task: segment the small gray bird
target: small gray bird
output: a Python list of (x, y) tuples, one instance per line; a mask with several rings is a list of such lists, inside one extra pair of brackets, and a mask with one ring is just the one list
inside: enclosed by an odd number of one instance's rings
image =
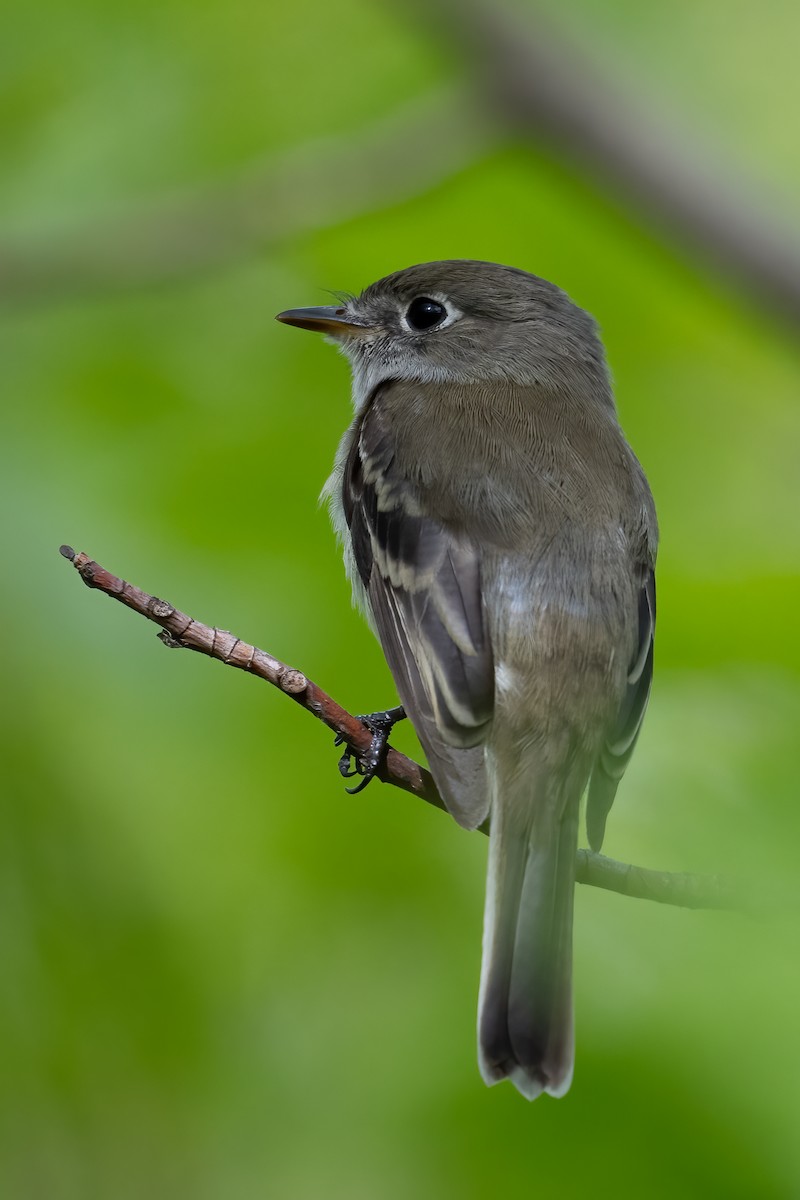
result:
[(344, 435), (326, 491), (356, 597), (371, 618), (405, 708), (424, 748), (438, 789), (455, 821), (469, 829), (491, 821), (478, 1024), (480, 1070), (488, 1085), (508, 1077), (526, 1098), (568, 1091), (574, 1062), (571, 974), (573, 898), (580, 801), (588, 783), (587, 826), (590, 847), (600, 849), (608, 812), (640, 730), (652, 679), (657, 521), (646, 477), (620, 430), (602, 348), (593, 320), (553, 284), (517, 268), (469, 260), (420, 264), (388, 276), (336, 306), (288, 310), (278, 320), (333, 337), (352, 364), (355, 417)]

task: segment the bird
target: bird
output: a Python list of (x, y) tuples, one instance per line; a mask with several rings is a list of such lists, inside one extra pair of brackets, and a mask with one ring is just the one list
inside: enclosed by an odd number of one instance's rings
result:
[(487, 1085), (508, 1079), (524, 1097), (564, 1096), (572, 1082), (575, 1052), (572, 988), (573, 901), (581, 803), (585, 793), (587, 840), (595, 852), (602, 846), (607, 816), (639, 735), (652, 683), (658, 522), (648, 482), (620, 427), (603, 347), (594, 320), (555, 285), (521, 268), (465, 259), (423, 263), (394, 272), (334, 305), (285, 310), (278, 321), (325, 334), (350, 360), (354, 414), (338, 448), (326, 495), (355, 598), (378, 636), (402, 704), (424, 749), (435, 784), (450, 814), (465, 829), (490, 826), (478, 1016), (478, 1061)]

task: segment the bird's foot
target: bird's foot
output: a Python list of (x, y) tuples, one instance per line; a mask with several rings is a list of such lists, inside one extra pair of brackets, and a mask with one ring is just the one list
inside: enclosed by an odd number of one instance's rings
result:
[[(406, 713), (402, 706), (358, 716), (358, 718), (372, 734), (371, 746), (364, 754), (358, 754), (348, 744), (337, 764), (342, 777), (349, 778), (359, 775), (363, 776), (359, 784), (345, 790), (350, 794), (355, 794), (363, 790), (375, 776), (385, 756), (391, 731), (396, 723), (406, 718)], [(334, 744), (338, 746), (344, 744), (346, 740), (340, 733), (336, 738)]]

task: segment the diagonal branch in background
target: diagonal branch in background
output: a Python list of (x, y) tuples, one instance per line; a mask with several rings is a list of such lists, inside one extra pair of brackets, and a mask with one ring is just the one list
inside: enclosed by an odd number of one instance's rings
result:
[(482, 97), (513, 135), (545, 147), (554, 157), (573, 165), (630, 210), (701, 256), (729, 282), (794, 324), (800, 323), (800, 230), (763, 203), (757, 181), (715, 160), (690, 129), (671, 128), (657, 117), (654, 103), (617, 83), (611, 67), (563, 37), (542, 14), (527, 12), (523, 18), (493, 0), (436, 0), (422, 9), (425, 30), (430, 32), (433, 14), (438, 14), (442, 40), (449, 49), (460, 46)]
[(54, 234), (26, 247), (0, 243), (0, 304), (49, 303), (76, 296), (100, 296), (161, 284), (175, 283), (252, 258), (270, 245), (340, 224), (424, 193), (479, 160), (511, 136), (542, 147), (615, 196), (635, 216), (659, 228), (709, 264), (746, 294), (796, 325), (800, 320), (800, 245), (797, 228), (764, 207), (756, 180), (715, 165), (690, 131), (664, 128), (643, 97), (620, 86), (606, 65), (563, 38), (541, 14), (516, 15), (487, 0), (435, 0), (424, 7), (425, 32), (429, 37), (436, 12), (448, 51), (459, 46), (469, 62), (473, 87), (430, 94), (361, 131), (317, 141), (252, 167), (237, 178), (146, 205), (137, 212)]
[(473, 163), (498, 141), (499, 134), (462, 93), (440, 91), (426, 96), (360, 130), (303, 144), (254, 165), (238, 177), (143, 206), (139, 211), (56, 234), (26, 247), (0, 243), (0, 304), (17, 307), (24, 303), (50, 303), (66, 298), (100, 295), (177, 282), (249, 259), (270, 245), (343, 223), (424, 193)]
[[(97, 562), (65, 545), (59, 552), (73, 564), (88, 587), (99, 590), (161, 627), (160, 640), (169, 647), (190, 649), (254, 675), (278, 688), (334, 731), (360, 758), (368, 754), (373, 737), (357, 716), (353, 716), (301, 672), (224, 630), (198, 622), (164, 601), (111, 574)], [(622, 863), (587, 850), (578, 850), (575, 879), (579, 882), (637, 898), (693, 909), (732, 909), (741, 907), (741, 899), (721, 877), (656, 871)], [(376, 774), (380, 780), (414, 794), (439, 809), (445, 808), (429, 772), (412, 760), (390, 747)]]

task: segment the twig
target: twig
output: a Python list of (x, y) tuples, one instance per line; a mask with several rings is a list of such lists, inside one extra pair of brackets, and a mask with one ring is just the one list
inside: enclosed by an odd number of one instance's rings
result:
[[(373, 736), (358, 718), (349, 713), (300, 671), (290, 667), (266, 652), (241, 640), (229, 632), (197, 621), (160, 599), (115, 576), (83, 553), (77, 553), (67, 545), (60, 547), (60, 553), (72, 562), (87, 586), (105, 593), (161, 627), (160, 639), (166, 647), (190, 649), (247, 672), (275, 686), (323, 722), (328, 728), (341, 737), (357, 756), (367, 755)], [(435, 806), (444, 809), (430, 773), (408, 757), (390, 747), (378, 771), (378, 778), (415, 795)]]
[[(191, 649), (256, 676), (283, 691), (343, 739), (357, 756), (367, 755), (373, 736), (357, 717), (349, 713), (304, 674), (227, 631), (200, 623), (166, 602), (113, 575), (88, 556), (64, 545), (59, 552), (74, 565), (85, 584), (108, 595), (161, 627), (160, 639), (167, 647)], [(661, 872), (622, 863), (587, 850), (579, 850), (576, 865), (576, 881), (629, 896), (687, 908), (732, 909), (741, 906), (732, 888), (718, 877)], [(411, 793), (440, 809), (446, 809), (429, 772), (411, 759), (390, 747), (377, 772), (380, 780)]]
[[(604, 66), (562, 37), (543, 16), (526, 12), (524, 21), (491, 0), (435, 0), (447, 49), (460, 43), (482, 92), (510, 131), (546, 146), (557, 157), (569, 160), (632, 208), (706, 258), (750, 297), (754, 295), (794, 324), (800, 321), (800, 240), (797, 227), (764, 206), (755, 180), (729, 169), (699, 144), (691, 129), (669, 128), (641, 95), (627, 94)], [(424, 8), (425, 30), (431, 29), (432, 5)]]

